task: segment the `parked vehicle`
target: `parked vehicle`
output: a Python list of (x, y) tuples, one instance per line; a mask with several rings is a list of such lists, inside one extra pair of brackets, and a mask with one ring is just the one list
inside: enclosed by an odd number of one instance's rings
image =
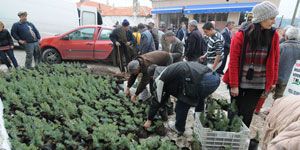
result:
[(76, 3), (68, 0), (25, 0), (27, 1), (19, 0), (2, 0), (0, 7), (0, 20), (5, 23), (5, 27), (10, 31), (12, 26), (15, 22), (19, 21), (19, 17), (17, 15), (19, 11), (27, 11), (28, 15), (28, 20), (33, 23), (39, 31), (42, 37), (48, 36), (52, 36), (75, 28), (81, 25), (102, 25), (102, 20), (101, 15), (98, 13), (97, 8), (93, 7), (85, 6), (79, 6), (77, 7)]
[(73, 30), (63, 34), (55, 36), (47, 37), (43, 38), (40, 42), (40, 46), (42, 51), (42, 58), (44, 62), (51, 64), (59, 63), (63, 60), (103, 60), (108, 59), (113, 49), (113, 45), (109, 37), (113, 29), (112, 27), (106, 27), (98, 25), (89, 25), (85, 26), (81, 26)]

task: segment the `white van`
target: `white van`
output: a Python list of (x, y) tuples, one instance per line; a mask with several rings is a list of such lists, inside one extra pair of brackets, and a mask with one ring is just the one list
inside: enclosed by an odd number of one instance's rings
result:
[(28, 21), (33, 23), (39, 31), (42, 37), (60, 34), (73, 29), (81, 25), (85, 25), (90, 24), (97, 25), (101, 21), (101, 15), (97, 13), (97, 9), (93, 7), (88, 7), (86, 6), (77, 8), (76, 3), (71, 1), (65, 0), (2, 0), (0, 7), (0, 20), (4, 23), (6, 28), (10, 31), (13, 24), (19, 21), (19, 17), (17, 15), (19, 11), (27, 11), (28, 15)]

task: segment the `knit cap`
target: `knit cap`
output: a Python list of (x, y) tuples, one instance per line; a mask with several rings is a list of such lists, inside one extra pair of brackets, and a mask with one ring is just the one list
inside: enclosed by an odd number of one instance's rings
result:
[(253, 16), (254, 17), (252, 21), (254, 23), (258, 23), (271, 18), (274, 17), (276, 17), (279, 13), (277, 7), (272, 3), (268, 1), (265, 1), (261, 3), (254, 6), (253, 10), (252, 8)]
[(129, 23), (127, 19), (124, 19), (122, 23), (122, 26), (126, 26), (124, 27), (129, 26)]

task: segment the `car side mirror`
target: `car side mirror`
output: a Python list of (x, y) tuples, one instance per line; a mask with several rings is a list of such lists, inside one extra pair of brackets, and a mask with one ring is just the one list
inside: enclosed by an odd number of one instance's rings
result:
[(62, 40), (69, 40), (69, 36), (65, 36), (60, 39)]

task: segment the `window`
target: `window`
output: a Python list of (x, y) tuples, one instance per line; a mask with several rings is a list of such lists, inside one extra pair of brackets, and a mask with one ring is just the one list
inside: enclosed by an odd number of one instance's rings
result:
[(201, 14), (201, 22), (204, 23), (207, 21), (207, 14)]
[(208, 20), (206, 21), (215, 21), (215, 14), (208, 14)]
[(73, 32), (68, 35), (69, 39), (72, 40), (93, 40), (93, 36), (94, 34), (95, 28), (82, 28), (84, 29), (80, 29)]
[(110, 38), (109, 37), (112, 32), (112, 30), (107, 29), (103, 29), (101, 32), (100, 37), (99, 35), (98, 40), (110, 40)]
[(83, 11), (82, 16), (82, 21), (81, 19), (82, 25), (92, 25), (96, 24), (96, 14), (92, 12)]

